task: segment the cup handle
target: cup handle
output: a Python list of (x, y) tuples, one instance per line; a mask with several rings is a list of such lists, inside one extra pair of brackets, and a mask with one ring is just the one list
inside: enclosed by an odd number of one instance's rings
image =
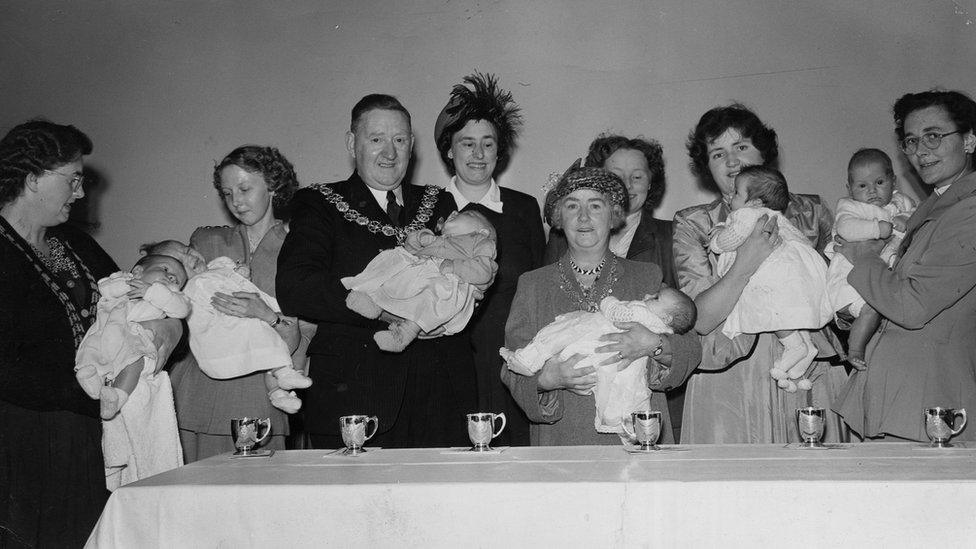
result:
[(255, 446), (261, 443), (270, 435), (271, 431), (271, 424), (270, 417), (262, 420), (257, 421), (257, 425), (264, 425), (265, 429), (264, 435), (258, 438), (255, 442)]
[(966, 410), (963, 408), (956, 410), (955, 415), (959, 416), (960, 414), (962, 417), (962, 421), (958, 428), (954, 429), (951, 433), (953, 436), (958, 434), (966, 425), (967, 417)]
[(506, 417), (504, 413), (494, 414), (493, 423), (499, 418), (503, 421), (502, 422), (501, 426), (497, 431), (492, 434), (492, 438), (496, 437), (503, 431), (505, 427), (507, 422)]
[(366, 421), (367, 425), (367, 429), (370, 422), (372, 422), (373, 426), (373, 430), (367, 434), (364, 439), (364, 442), (370, 440), (376, 433), (378, 429), (378, 416), (370, 416)]

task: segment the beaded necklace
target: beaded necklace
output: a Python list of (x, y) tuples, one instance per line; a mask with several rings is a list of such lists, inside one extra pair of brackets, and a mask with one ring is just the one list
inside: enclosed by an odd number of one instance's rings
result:
[(599, 310), (599, 304), (603, 299), (612, 294), (612, 288), (617, 279), (616, 273), (617, 263), (617, 256), (609, 253), (609, 266), (605, 277), (602, 268), (608, 259), (606, 256), (597, 269), (599, 273), (591, 286), (585, 287), (572, 273), (560, 257), (558, 264), (558, 269), (560, 276), (560, 288), (577, 302), (578, 310), (590, 312), (595, 312)]
[(424, 189), (424, 194), (421, 200), (421, 206), (417, 211), (413, 219), (407, 226), (400, 228), (371, 219), (358, 211), (350, 207), (343, 197), (333, 190), (329, 184), (319, 183), (310, 186), (315, 190), (319, 191), (343, 216), (348, 221), (364, 227), (374, 234), (382, 234), (386, 236), (395, 236), (398, 244), (402, 245), (407, 233), (423, 229), (433, 214), (433, 210), (437, 203), (437, 198), (441, 190), (438, 186), (426, 185)]
[(578, 266), (578, 265), (572, 257), (570, 257), (570, 265), (573, 271), (583, 276), (590, 276), (595, 275), (600, 273), (606, 262), (606, 257), (603, 258), (599, 264), (595, 267), (591, 269), (585, 269), (585, 270)]

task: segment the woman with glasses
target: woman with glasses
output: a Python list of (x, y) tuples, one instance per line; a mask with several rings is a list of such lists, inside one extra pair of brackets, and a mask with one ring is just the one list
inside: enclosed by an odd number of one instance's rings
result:
[[(811, 391), (790, 393), (777, 388), (768, 371), (783, 351), (774, 334), (740, 335), (731, 340), (722, 334), (722, 327), (752, 275), (780, 242), (779, 229), (774, 220), (756, 224), (756, 229), (738, 250), (735, 262), (723, 278), (717, 274), (717, 255), (709, 251), (709, 237), (714, 227), (728, 217), (732, 197), (735, 191), (734, 178), (743, 167), (751, 165), (777, 165), (778, 149), (776, 132), (764, 124), (754, 112), (739, 104), (713, 108), (704, 114), (689, 136), (688, 149), (694, 171), (705, 186), (720, 195), (715, 201), (681, 210), (675, 214), (673, 244), (678, 288), (695, 299), (698, 310), (696, 329), (702, 337), (703, 355), (699, 369), (689, 380), (685, 394), (681, 438), (681, 443), (782, 443), (799, 441), (793, 410), (809, 402), (828, 409), (833, 395), (846, 378), (842, 368), (832, 368), (824, 360), (815, 360), (807, 374), (813, 385)], [(833, 216), (817, 195), (791, 194), (785, 216), (800, 229), (818, 251), (822, 251), (830, 239)], [(822, 359), (836, 354), (829, 329), (813, 334)], [(827, 426), (824, 439), (838, 441), (843, 435), (839, 417), (833, 416)]]
[[(97, 520), (107, 496), (102, 452), (99, 402), (90, 398), (74, 378), (75, 351), (93, 321), (99, 296), (96, 282), (119, 268), (92, 238), (66, 224), (73, 203), (84, 196), (83, 156), (91, 153), (92, 143), (86, 135), (74, 127), (33, 120), (15, 127), (0, 142), (0, 383), (0, 547), (82, 546)], [(162, 365), (182, 333), (180, 320), (159, 320), (142, 323), (156, 335)]]
[[(973, 165), (973, 153), (976, 148), (976, 101), (957, 91), (929, 91), (902, 96), (894, 105), (894, 121), (901, 149), (923, 183), (932, 188), (932, 193), (909, 219), (897, 262), (891, 270), (878, 256), (884, 241), (848, 242), (839, 239), (835, 249), (855, 265), (847, 280), (885, 319), (866, 349), (867, 370), (855, 372), (835, 408), (854, 432), (868, 439), (890, 438), (927, 441), (922, 416), (923, 408), (935, 406), (976, 410), (976, 236), (976, 177)], [(976, 429), (966, 427), (957, 438), (961, 440), (976, 440)]]

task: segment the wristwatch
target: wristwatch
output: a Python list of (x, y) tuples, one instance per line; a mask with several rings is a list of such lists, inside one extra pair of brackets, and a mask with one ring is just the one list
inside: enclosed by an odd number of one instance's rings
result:
[(269, 323), (269, 324), (272, 328), (276, 328), (278, 325), (282, 323), (282, 318), (280, 315), (276, 315), (276, 320), (273, 322)]
[(651, 356), (656, 357), (660, 356), (663, 352), (663, 338), (660, 344), (655, 348)]

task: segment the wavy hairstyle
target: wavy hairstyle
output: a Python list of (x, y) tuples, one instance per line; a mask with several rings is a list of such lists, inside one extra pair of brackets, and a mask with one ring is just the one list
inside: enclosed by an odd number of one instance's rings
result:
[(299, 184), (292, 164), (274, 147), (251, 145), (244, 145), (233, 150), (215, 165), (213, 173), (213, 184), (217, 191), (221, 190), (221, 180), (220, 175), (223, 169), (231, 165), (236, 166), (247, 172), (260, 174), (266, 182), (268, 190), (275, 193), (272, 197), (272, 204), (275, 216), (280, 219), (288, 219), (288, 206), (293, 195), (298, 190)]
[(13, 128), (0, 141), (0, 206), (13, 202), (23, 193), (28, 175), (40, 176), (45, 170), (52, 170), (69, 163), (74, 162), (91, 153), (93, 148), (90, 138), (84, 133), (72, 125), (61, 125), (46, 120), (38, 119), (23, 123)]
[(686, 144), (690, 159), (690, 166), (693, 173), (701, 182), (706, 189), (721, 193), (720, 189), (712, 176), (708, 163), (708, 145), (730, 128), (734, 128), (745, 138), (749, 138), (762, 156), (764, 165), (777, 167), (779, 155), (776, 132), (764, 124), (752, 110), (738, 102), (727, 106), (713, 108), (705, 113), (690, 133)]
[(601, 134), (591, 142), (585, 161), (585, 166), (603, 167), (607, 159), (620, 149), (639, 151), (644, 157), (648, 167), (649, 181), (647, 196), (642, 209), (650, 215), (660, 204), (666, 190), (665, 175), (665, 166), (662, 147), (656, 140), (641, 137), (631, 138), (613, 134)]

